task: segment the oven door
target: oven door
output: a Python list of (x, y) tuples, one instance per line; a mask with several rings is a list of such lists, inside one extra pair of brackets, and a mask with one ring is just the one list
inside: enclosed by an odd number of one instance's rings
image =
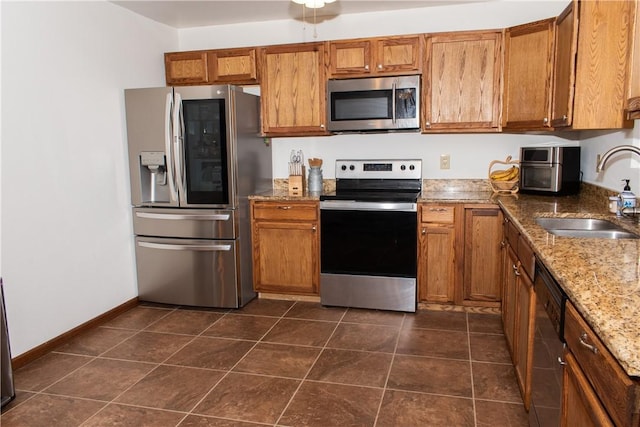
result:
[(321, 202), (321, 302), (326, 305), (332, 305), (415, 312), (416, 302), (417, 238), (417, 216), (415, 203), (361, 203), (355, 202), (335, 203), (344, 207), (333, 206), (330, 202)]
[(562, 172), (562, 164), (536, 164), (522, 163), (521, 166), (520, 189), (526, 191), (549, 192), (554, 193), (560, 191), (562, 186), (561, 180)]

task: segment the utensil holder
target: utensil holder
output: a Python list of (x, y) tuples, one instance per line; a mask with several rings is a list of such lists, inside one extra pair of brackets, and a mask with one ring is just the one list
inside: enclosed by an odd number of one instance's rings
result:
[(303, 165), (301, 170), (302, 174), (300, 175), (289, 175), (288, 182), (288, 192), (289, 196), (304, 196), (304, 191), (306, 187), (305, 170), (305, 166)]
[(308, 189), (309, 193), (320, 194), (323, 189), (323, 183), (322, 170), (318, 167), (310, 167), (309, 171), (308, 180)]

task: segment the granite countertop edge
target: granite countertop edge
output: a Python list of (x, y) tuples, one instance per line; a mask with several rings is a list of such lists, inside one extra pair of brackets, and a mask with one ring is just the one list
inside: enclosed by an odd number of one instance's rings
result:
[[(630, 377), (640, 377), (640, 239), (592, 239), (560, 237), (550, 234), (535, 222), (537, 216), (570, 216), (600, 218), (610, 220), (633, 232), (640, 234), (640, 222), (632, 219), (620, 219), (606, 210), (606, 201), (599, 202), (588, 196), (537, 196), (524, 194), (504, 195), (481, 191), (422, 191), (418, 203), (487, 203), (498, 204), (517, 226), (536, 254), (562, 287), (569, 299)], [(276, 189), (250, 196), (249, 200), (278, 201), (319, 201), (320, 194), (305, 194), (301, 196), (290, 196), (286, 190)]]

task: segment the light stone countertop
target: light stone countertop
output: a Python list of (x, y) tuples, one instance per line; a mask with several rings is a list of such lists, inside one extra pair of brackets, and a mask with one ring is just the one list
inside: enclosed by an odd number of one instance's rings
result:
[[(561, 216), (584, 217), (607, 219), (630, 231), (640, 234), (640, 224), (637, 218), (618, 218), (607, 210), (607, 199), (595, 199), (591, 194), (559, 197), (522, 194), (510, 195), (497, 195), (487, 191), (452, 191), (448, 189), (433, 188), (422, 192), (418, 202), (437, 203), (497, 203), (511, 219), (531, 245), (538, 259), (542, 261), (564, 290), (573, 304), (607, 347), (630, 377), (640, 377), (640, 239), (610, 239), (561, 237), (550, 234), (534, 221), (537, 216)], [(319, 195), (289, 196), (287, 190), (281, 188), (249, 197), (254, 200), (289, 201), (298, 200), (302, 201), (319, 200)]]
[(593, 198), (581, 196), (552, 197), (524, 195), (504, 196), (496, 198), (499, 204), (532, 246), (537, 258), (542, 261), (567, 294), (573, 304), (607, 347), (629, 376), (640, 377), (640, 239), (610, 239), (561, 237), (550, 234), (534, 221), (536, 217), (589, 217), (609, 220), (630, 231), (640, 234), (640, 226), (637, 218), (618, 219), (606, 209), (606, 200), (594, 202)]

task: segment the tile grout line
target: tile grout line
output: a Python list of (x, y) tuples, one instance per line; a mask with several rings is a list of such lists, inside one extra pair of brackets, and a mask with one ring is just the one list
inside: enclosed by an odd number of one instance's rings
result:
[(478, 427), (477, 412), (474, 381), (473, 372), (473, 360), (471, 348), (471, 335), (469, 317), (467, 312), (465, 315), (466, 320), (467, 332), (467, 345), (469, 357), (470, 376), (471, 386), (472, 409), (473, 411), (474, 426)]
[(291, 404), (293, 400), (309, 375), (315, 365), (321, 356), (327, 348), (327, 345), (335, 333), (340, 324), (341, 324), (349, 309), (347, 308), (342, 314), (340, 318), (337, 322), (332, 332), (329, 336), (311, 365), (302, 379), (300, 379), (300, 383), (285, 406), (278, 418), (274, 424), (274, 426), (279, 426), (282, 418)]

